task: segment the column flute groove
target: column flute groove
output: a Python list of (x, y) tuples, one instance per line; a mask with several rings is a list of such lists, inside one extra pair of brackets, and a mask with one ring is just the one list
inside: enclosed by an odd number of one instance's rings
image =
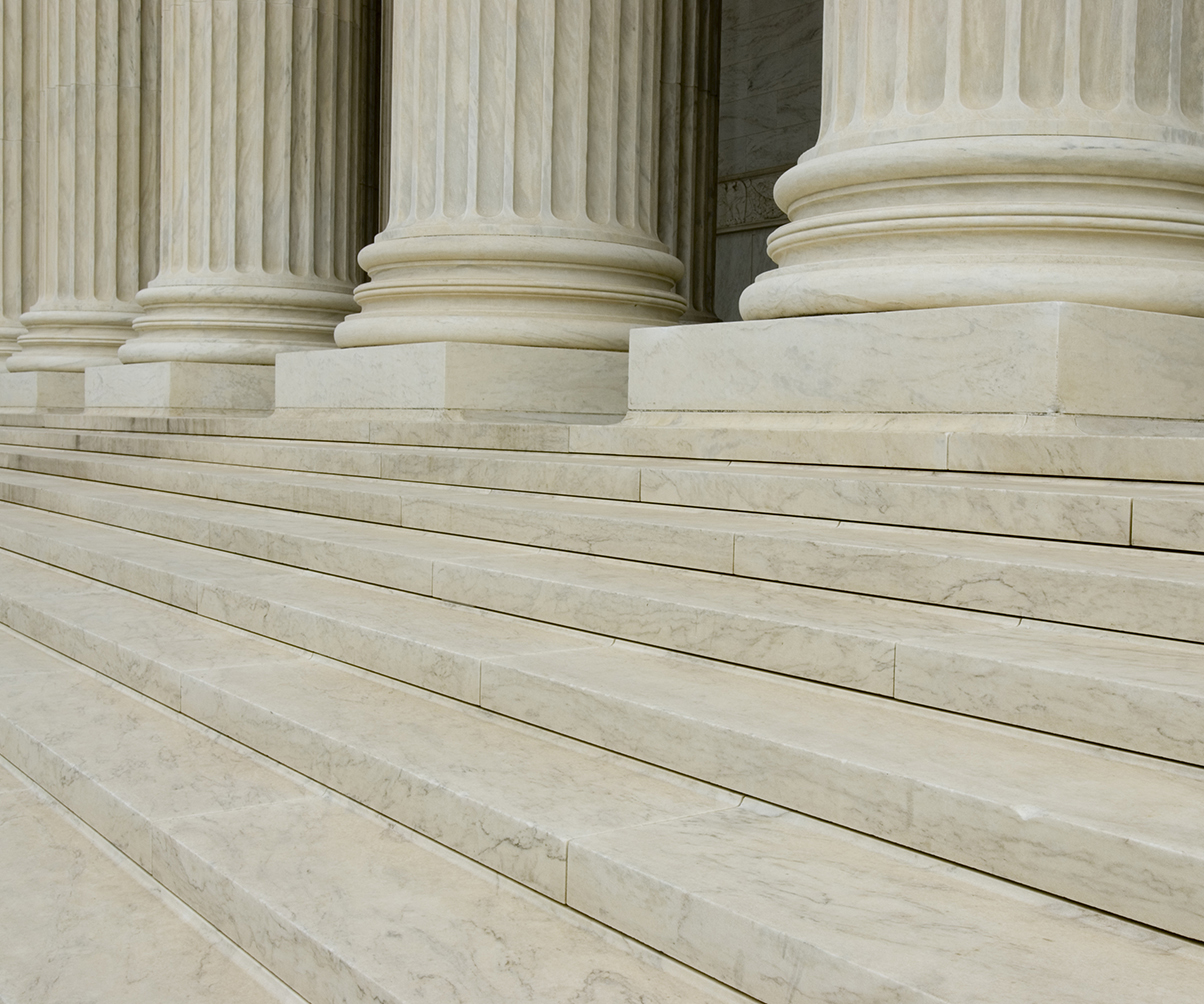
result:
[(367, 163), (363, 116), (352, 111), (364, 103), (366, 76), (359, 68), (365, 0), (302, 0), (266, 3), (259, 0), (173, 0), (163, 6), (163, 99), (165, 108), (162, 170), (161, 269), (137, 298), (145, 313), (134, 323), (136, 334), (119, 352), (122, 362), (191, 362), (271, 364), (278, 352), (329, 347), (334, 326), (355, 306), (350, 294), (358, 277), (354, 255)]
[[(659, 134), (651, 123), (659, 104), (659, 2), (643, 0), (398, 0), (394, 11), (393, 136), (413, 139), (392, 144), (390, 216), (385, 228), (359, 258), (372, 280), (356, 292), (362, 313), (350, 316), (336, 331), (336, 342), (345, 347), (432, 341), (461, 341), (624, 350), (632, 326), (673, 322), (684, 308), (673, 288), (682, 268), (655, 234)], [(449, 25), (463, 45), (447, 45)]]
[[(791, 220), (771, 236), (769, 251), (778, 266), (744, 291), (740, 308), (748, 319), (1025, 301), (1065, 300), (1204, 317), (1204, 0), (1174, 0), (1168, 5), (1114, 0), (827, 0), (825, 11), (825, 100), (819, 143), (777, 182), (776, 199)], [(878, 52), (862, 42), (889, 22), (900, 26), (893, 51)], [(905, 65), (905, 100), (865, 100), (899, 77), (899, 64)]]
[(18, 340), (20, 351), (7, 361), (9, 371), (82, 371), (86, 366), (116, 364), (118, 347), (132, 334), (131, 323), (139, 311), (134, 299), (140, 283), (141, 239), (141, 0), (44, 0), (41, 11), (41, 89), (39, 190), (41, 242), (37, 299), (20, 319), (27, 330)]

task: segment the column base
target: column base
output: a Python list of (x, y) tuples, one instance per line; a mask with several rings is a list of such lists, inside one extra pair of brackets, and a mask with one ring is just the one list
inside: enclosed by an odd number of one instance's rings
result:
[(451, 342), (431, 342), (284, 354), (276, 357), (276, 410), (287, 409), (414, 412), (467, 411), (570, 418), (603, 415), (622, 416), (627, 406), (627, 354), (623, 352)]
[(117, 411), (127, 413), (174, 413), (204, 411), (269, 411), (273, 408), (274, 372), (273, 366), (182, 362), (156, 362), (89, 368), (84, 375), (84, 405), (90, 411)]
[(831, 414), (1053, 414), (1204, 421), (1204, 318), (1064, 302), (1044, 302), (830, 315), (639, 330), (631, 334), (631, 413), (756, 413), (777, 416)]
[(84, 407), (84, 374), (75, 372), (27, 372), (13, 373), (0, 370), (0, 409), (77, 409)]

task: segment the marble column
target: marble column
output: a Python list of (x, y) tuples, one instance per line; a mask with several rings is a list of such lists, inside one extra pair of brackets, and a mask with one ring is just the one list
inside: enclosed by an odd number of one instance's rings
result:
[(669, 323), (682, 314), (683, 301), (673, 290), (682, 268), (656, 235), (659, 137), (660, 0), (397, 0), (393, 10), (392, 111), (389, 224), (359, 258), (372, 279), (355, 294), (362, 310), (339, 327), (335, 339), (342, 347), (457, 341), (531, 346), (625, 349), (631, 327)]
[(658, 218), (658, 234), (686, 270), (675, 288), (687, 303), (682, 323), (717, 322), (714, 310), (717, 206), (720, 39), (720, 0), (664, 0), (663, 13), (660, 178)]
[(1014, 302), (1067, 301), (1204, 317), (1204, 0), (826, 0), (823, 123), (818, 144), (778, 181), (775, 199), (791, 220), (772, 235), (768, 248), (778, 266), (745, 291), (740, 305), (746, 319)]
[(26, 332), (19, 319), (30, 304), (36, 272), (30, 259), (36, 257), (37, 199), (32, 184), (37, 177), (35, 161), (27, 166), (26, 162), (37, 155), (37, 0), (0, 0), (0, 183), (0, 365), (17, 349), (17, 338)]
[(334, 326), (352, 309), (363, 191), (365, 97), (359, 56), (364, 0), (163, 0), (161, 267), (137, 299), (145, 312), (135, 323), (136, 336), (120, 350), (123, 363), (162, 362), (271, 364), (279, 352), (329, 347)]
[(41, 239), (36, 300), (20, 320), (28, 331), (19, 338), (20, 349), (6, 364), (12, 372), (50, 371), (77, 372), (88, 366), (116, 364), (118, 347), (131, 335), (131, 322), (139, 311), (133, 299), (138, 289), (140, 260), (141, 0), (42, 0), (40, 7), (41, 110), (37, 182)]

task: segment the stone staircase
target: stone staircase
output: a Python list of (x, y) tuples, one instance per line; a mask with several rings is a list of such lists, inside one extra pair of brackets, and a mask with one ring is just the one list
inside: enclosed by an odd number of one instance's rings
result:
[[(632, 456), (630, 428), (429, 424), (423, 431), (331, 425), (348, 441), (321, 440), (282, 420), (129, 421), (8, 415), (0, 427), (0, 620), (0, 755), (100, 836), (87, 854), (120, 852), (140, 868), (143, 895), (179, 898), (177, 914), (250, 990), (224, 1000), (386, 1001), (763, 1002), (1011, 1004), (1198, 1003), (1204, 973), (1204, 485), (1107, 478), (813, 465), (690, 455)], [(38, 839), (6, 825), (5, 860), (38, 860)], [(206, 1000), (187, 955), (162, 954), (164, 968)], [(6, 789), (44, 815), (58, 810), (18, 778)], [(30, 964), (20, 954), (0, 963), (0, 996)]]

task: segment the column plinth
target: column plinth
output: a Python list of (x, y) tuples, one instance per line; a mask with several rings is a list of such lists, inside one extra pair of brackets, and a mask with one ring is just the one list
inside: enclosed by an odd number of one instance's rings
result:
[(1035, 301), (1069, 301), (1204, 317), (1204, 12), (1196, 2), (1150, 4), (1134, 0), (913, 0), (828, 0), (825, 16), (824, 112), (819, 143), (777, 182), (776, 199), (790, 219), (769, 241), (777, 269), (760, 277), (740, 300), (746, 319)]
[(355, 294), (362, 309), (339, 326), (335, 338), (341, 348), (446, 340), (570, 348), (625, 349), (631, 327), (670, 323), (685, 306), (673, 288), (683, 269), (656, 235), (660, 5), (652, 0), (592, 0), (571, 5), (545, 0), (403, 0), (394, 7), (391, 109), (390, 217), (386, 228), (358, 259), (372, 279)]
[(26, 331), (18, 340), (20, 350), (7, 361), (11, 372), (79, 372), (88, 366), (116, 364), (118, 347), (132, 334), (131, 323), (139, 311), (134, 299), (139, 283), (140, 246), (141, 14), (139, 0), (44, 0), (41, 11), (41, 90), (39, 187), (41, 244), (37, 299), (20, 319)]
[(136, 335), (119, 352), (123, 363), (165, 362), (271, 364), (279, 352), (332, 347), (331, 331), (355, 305), (350, 294), (357, 278), (358, 190), (365, 158), (362, 140), (366, 104), (358, 65), (363, 2), (265, 3), (248, 0), (185, 0), (164, 6), (161, 255), (159, 272), (136, 297), (144, 313), (134, 324)]

